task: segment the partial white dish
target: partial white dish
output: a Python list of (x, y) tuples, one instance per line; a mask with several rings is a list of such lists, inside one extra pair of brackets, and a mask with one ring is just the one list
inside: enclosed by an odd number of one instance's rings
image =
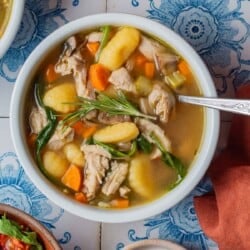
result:
[(25, 1), (23, 0), (12, 0), (12, 4), (10, 16), (6, 27), (2, 36), (1, 38), (0, 36), (0, 59), (2, 58), (11, 45), (17, 33), (22, 19), (24, 8)]
[(165, 240), (153, 239), (148, 239), (150, 240), (145, 240), (139, 241), (128, 245), (123, 249), (126, 250), (184, 250), (187, 249), (177, 244), (170, 241)]

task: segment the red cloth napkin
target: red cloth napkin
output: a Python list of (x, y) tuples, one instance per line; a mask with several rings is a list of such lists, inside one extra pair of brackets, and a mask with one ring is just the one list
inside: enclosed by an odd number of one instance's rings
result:
[[(227, 148), (222, 152), (218, 156), (208, 169), (208, 173), (213, 184), (214, 193), (194, 198), (194, 203), (199, 222), (205, 234), (215, 241), (218, 245), (220, 250), (250, 250), (250, 116), (234, 115), (230, 132), (228, 144)], [(237, 97), (250, 99), (250, 82), (238, 90)]]

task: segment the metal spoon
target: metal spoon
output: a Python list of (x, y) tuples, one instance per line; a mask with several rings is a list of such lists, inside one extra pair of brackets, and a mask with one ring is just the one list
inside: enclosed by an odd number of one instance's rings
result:
[(177, 99), (181, 102), (186, 103), (213, 108), (224, 111), (246, 115), (250, 116), (250, 99), (239, 99), (219, 98), (198, 97), (197, 97), (181, 95), (177, 95)]

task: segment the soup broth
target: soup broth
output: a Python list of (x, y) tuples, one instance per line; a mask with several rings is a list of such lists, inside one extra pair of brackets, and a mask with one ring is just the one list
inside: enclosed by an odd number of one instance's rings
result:
[(27, 142), (40, 170), (49, 179), (63, 192), (80, 202), (105, 208), (124, 208), (143, 204), (156, 199), (165, 194), (181, 182), (185, 177), (193, 161), (201, 143), (204, 123), (204, 113), (203, 108), (176, 102), (174, 92), (197, 96), (202, 95), (199, 86), (186, 60), (168, 45), (132, 27), (119, 27), (105, 26), (69, 37), (66, 41), (59, 45), (44, 59), (36, 73), (29, 96), (36, 96), (26, 103), (28, 113), (25, 121), (27, 126)]
[(0, 38), (1, 38), (8, 24), (11, 12), (12, 4), (12, 0), (0, 0)]

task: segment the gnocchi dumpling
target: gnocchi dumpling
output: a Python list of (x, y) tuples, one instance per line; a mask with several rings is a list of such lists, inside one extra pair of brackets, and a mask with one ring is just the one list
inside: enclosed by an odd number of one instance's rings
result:
[(153, 197), (154, 189), (151, 170), (152, 171), (150, 159), (148, 155), (141, 154), (136, 156), (131, 160), (128, 177), (129, 184), (133, 191), (143, 197), (149, 199)]
[(128, 58), (134, 51), (138, 45), (140, 41), (140, 33), (137, 29), (130, 27), (124, 27), (115, 34), (115, 35), (108, 43), (101, 52), (99, 62), (105, 66), (110, 70), (114, 70), (119, 68)]
[(74, 84), (70, 83), (62, 83), (46, 91), (44, 96), (43, 99), (44, 104), (58, 112), (65, 113), (71, 112), (76, 110), (76, 105), (72, 104), (77, 101), (77, 95), (76, 90)]
[(134, 123), (130, 122), (124, 122), (122, 123), (118, 123), (113, 125), (107, 126), (99, 130), (94, 134), (93, 138), (98, 141), (105, 143), (115, 143), (126, 142), (130, 141), (134, 139), (138, 136), (139, 132), (138, 128), (137, 127)]
[(65, 155), (68, 160), (68, 161), (81, 167), (84, 165), (85, 161), (83, 153), (80, 149), (80, 148), (77, 144), (73, 143), (69, 143), (64, 146), (63, 151)]
[(44, 167), (49, 174), (54, 177), (59, 179), (60, 178), (62, 177), (68, 168), (69, 164), (67, 160), (61, 155), (53, 151), (52, 151), (49, 150), (44, 153), (42, 158)]

